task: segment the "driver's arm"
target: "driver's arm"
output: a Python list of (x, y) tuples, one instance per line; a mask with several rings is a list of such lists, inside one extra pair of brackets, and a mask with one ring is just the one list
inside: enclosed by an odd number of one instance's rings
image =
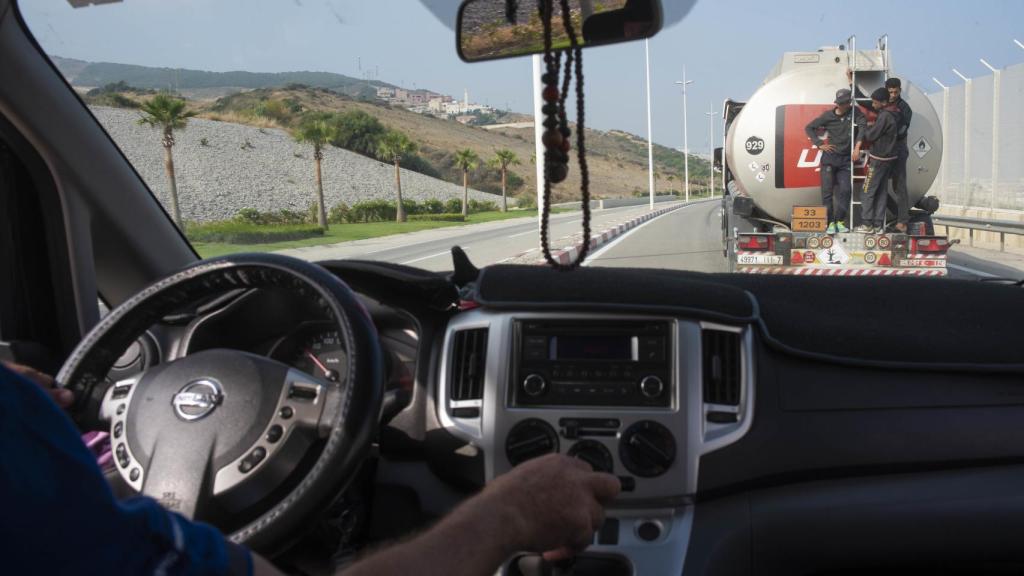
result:
[[(590, 466), (578, 460), (559, 455), (550, 455), (524, 463), (488, 485), (481, 493), (462, 504), (431, 529), (411, 539), (380, 550), (344, 570), (341, 576), (440, 575), (474, 575), (494, 573), (507, 558), (518, 551), (545, 552), (544, 556), (550, 560), (566, 558), (585, 548), (604, 520), (604, 506), (619, 493), (620, 483), (613, 475), (591, 472)], [(269, 562), (257, 556), (254, 561), (255, 574), (259, 576), (280, 574)]]
[[(604, 521), (604, 506), (620, 493), (620, 481), (613, 475), (593, 472), (587, 463), (561, 455), (552, 454), (524, 463), (494, 481), (479, 494), (458, 507), (429, 531), (407, 542), (379, 552), (356, 564), (344, 572), (344, 576), (373, 576), (416, 573), (425, 575), (460, 574), (472, 575), (493, 573), (505, 559), (517, 551), (542, 552), (551, 560), (566, 558), (587, 547)], [(474, 546), (464, 546), (464, 542), (473, 542)]]
[(75, 426), (47, 393), (45, 379), (37, 383), (26, 378), (34, 375), (23, 370), (17, 373), (0, 364), (0, 493), (5, 511), (0, 516), (0, 539), (4, 547), (4, 574), (73, 574), (77, 573), (199, 575), (243, 575), (253, 572), (249, 551), (228, 542), (214, 527), (188, 520), (161, 507), (155, 500), (142, 497), (120, 502), (115, 499), (92, 454), (83, 443)]

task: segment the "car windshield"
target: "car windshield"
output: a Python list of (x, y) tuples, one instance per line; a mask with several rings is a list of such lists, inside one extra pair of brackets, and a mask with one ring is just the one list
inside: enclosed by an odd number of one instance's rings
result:
[[(977, 6), (953, 0), (916, 4), (869, 1), (842, 7), (828, 3), (666, 0), (664, 28), (652, 39), (584, 49), (585, 131), (590, 203), (588, 265), (744, 273), (947, 276), (990, 279), (1024, 277), (1024, 111), (1016, 104), (1024, 94), (1024, 3), (1006, 1)], [(543, 264), (538, 203), (547, 154), (535, 127), (542, 120), (538, 56), (469, 64), (460, 59), (456, 46), (457, 0), (308, 0), (276, 1), (33, 0), (18, 7), (32, 34), (202, 257), (253, 251), (281, 252), (313, 260), (357, 257), (450, 271), (452, 246), (461, 246), (477, 266), (500, 263)], [(548, 237), (553, 260), (572, 263), (585, 247), (581, 168), (577, 155), (575, 94), (567, 99), (570, 159), (566, 181), (552, 186)], [(476, 25), (474, 41), (492, 51), (505, 38), (500, 22)], [(898, 95), (873, 104), (877, 90), (888, 93), (899, 78)], [(603, 3), (584, 1), (573, 5), (600, 10)]]

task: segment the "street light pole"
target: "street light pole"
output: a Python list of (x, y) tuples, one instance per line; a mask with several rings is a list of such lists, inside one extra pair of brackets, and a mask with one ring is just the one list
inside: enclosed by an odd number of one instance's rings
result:
[(945, 202), (945, 193), (948, 180), (948, 167), (949, 163), (948, 159), (949, 141), (949, 88), (936, 78), (931, 78), (943, 91), (942, 126), (942, 153), (940, 179), (940, 192), (943, 202)]
[(709, 132), (710, 142), (709, 146), (710, 162), (710, 188), (709, 192), (711, 198), (714, 196), (715, 187), (714, 182), (714, 130), (713, 130), (715, 118), (717, 112), (713, 110), (713, 102), (711, 102), (709, 112), (705, 112), (705, 115), (709, 117)]
[(963, 157), (963, 174), (961, 180), (962, 192), (960, 202), (966, 202), (969, 206), (973, 201), (973, 194), (970, 193), (971, 187), (970, 177), (971, 169), (971, 133), (972, 95), (972, 84), (971, 79), (960, 73), (957, 69), (953, 68), (952, 71), (965, 82), (964, 113), (964, 135), (963, 144), (964, 148)]
[(689, 155), (688, 140), (687, 111), (687, 85), (694, 82), (691, 80), (686, 80), (686, 70), (684, 65), (683, 72), (683, 80), (674, 82), (682, 86), (683, 102), (684, 154), (684, 173), (685, 199), (688, 203), (690, 199), (690, 184), (688, 168), (688, 159)]
[(1001, 80), (1001, 71), (990, 65), (985, 59), (981, 58), (980, 62), (990, 70), (993, 74), (993, 93), (992, 134), (992, 195), (990, 208), (995, 209), (998, 194), (998, 190), (1000, 142), (1000, 102)]
[(532, 62), (534, 111), (535, 153), (536, 198), (538, 230), (542, 228), (542, 213), (545, 170), (545, 150), (542, 139), (544, 115), (542, 109), (544, 104), (541, 94), (543, 87), (542, 77), (543, 71), (542, 55), (533, 55)]
[(648, 144), (649, 178), (649, 185), (650, 209), (653, 210), (655, 202), (655, 185), (653, 155), (652, 125), (651, 114), (651, 94), (650, 71), (649, 44), (649, 39), (645, 39), (646, 90), (647, 118)]

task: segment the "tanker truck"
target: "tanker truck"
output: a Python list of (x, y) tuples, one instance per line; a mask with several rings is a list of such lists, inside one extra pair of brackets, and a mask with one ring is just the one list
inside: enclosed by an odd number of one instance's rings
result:
[[(723, 171), (723, 249), (731, 271), (742, 273), (851, 276), (874, 275), (946, 276), (947, 237), (935, 235), (929, 214), (938, 208), (938, 199), (926, 195), (938, 173), (942, 152), (941, 126), (935, 110), (921, 89), (903, 79), (902, 96), (914, 110), (908, 136), (907, 184), (912, 221), (906, 233), (826, 232), (826, 211), (822, 203), (819, 166), (823, 154), (806, 135), (805, 126), (824, 111), (832, 108), (835, 94), (840, 88), (853, 88), (855, 103), (872, 123), (875, 117), (868, 95), (883, 85), (890, 74), (887, 38), (883, 36), (872, 50), (857, 50), (855, 37), (845, 45), (825, 47), (813, 52), (787, 52), (758, 89), (746, 102), (727, 100), (723, 108), (726, 138), (722, 149), (716, 150), (715, 165)], [(851, 160), (852, 194), (847, 225), (851, 231), (860, 222), (866, 153), (856, 163)], [(895, 201), (890, 196), (890, 223), (895, 215)]]

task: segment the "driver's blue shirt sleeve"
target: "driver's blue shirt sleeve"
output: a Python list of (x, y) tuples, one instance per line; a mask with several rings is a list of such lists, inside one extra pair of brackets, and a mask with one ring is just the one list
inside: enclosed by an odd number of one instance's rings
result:
[(4, 550), (3, 574), (48, 574), (252, 575), (252, 560), (248, 551), (231, 543), (213, 526), (191, 521), (162, 508), (157, 502), (144, 496), (118, 502), (73, 423), (42, 389), (0, 365), (0, 497), (3, 503), (0, 518), (0, 549)]

